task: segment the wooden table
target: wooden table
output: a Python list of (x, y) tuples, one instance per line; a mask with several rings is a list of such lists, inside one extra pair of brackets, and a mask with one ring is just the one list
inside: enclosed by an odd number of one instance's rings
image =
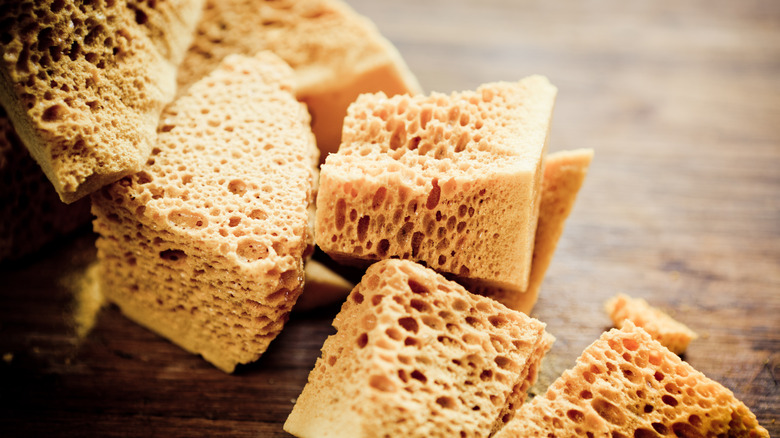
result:
[[(734, 391), (773, 435), (779, 435), (780, 321), (780, 2), (772, 0), (728, 1), (601, 1), (491, 0), (487, 1), (349, 0), (354, 7), (371, 18), (397, 46), (426, 89), (446, 92), (474, 88), (485, 81), (514, 80), (533, 73), (546, 74), (559, 89), (550, 150), (590, 147), (596, 150), (595, 160), (562, 239), (534, 313), (558, 339), (544, 363), (538, 393), (611, 324), (601, 307), (605, 299), (619, 292), (644, 297), (702, 334), (684, 356), (691, 365)], [(82, 339), (73, 326), (74, 298), (66, 282), (68, 275), (80, 272), (94, 259), (93, 238), (88, 229), (28, 260), (0, 268), (0, 436), (288, 436), (280, 429), (319, 352), (338, 307), (297, 315), (260, 361), (229, 376), (124, 318), (115, 307), (104, 308), (91, 332)]]

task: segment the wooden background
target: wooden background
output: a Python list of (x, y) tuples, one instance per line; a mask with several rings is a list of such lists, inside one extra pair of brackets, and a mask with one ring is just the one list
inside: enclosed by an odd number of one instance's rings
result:
[[(558, 1), (536, 0), (390, 1), (348, 0), (356, 9), (374, 20), (385, 35), (395, 43), (427, 91), (469, 90), (486, 81), (518, 79), (533, 73), (546, 74), (559, 89), (550, 149), (595, 148), (594, 164), (567, 226), (534, 313), (558, 339), (545, 361), (538, 393), (611, 324), (602, 310), (602, 301), (619, 292), (644, 297), (702, 334), (684, 357), (691, 365), (734, 391), (774, 436), (779, 434), (780, 322), (780, 2), (775, 0), (719, 1), (630, 0)], [(287, 436), (280, 428), (319, 353), (337, 307), (295, 316), (262, 359), (230, 377), (124, 318), (111, 306), (102, 311), (92, 332), (84, 340), (76, 335), (73, 322), (74, 300), (66, 281), (69, 274), (81, 272), (94, 258), (93, 239), (88, 229), (32, 258), (0, 268), (0, 436)]]

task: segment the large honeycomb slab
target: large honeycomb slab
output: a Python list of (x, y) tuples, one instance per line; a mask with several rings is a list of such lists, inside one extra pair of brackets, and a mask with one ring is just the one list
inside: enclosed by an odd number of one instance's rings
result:
[(429, 96), (396, 96), (389, 98), (382, 93), (361, 96), (350, 108), (345, 122), (342, 143), (338, 153), (330, 155), (322, 167), (320, 192), (317, 199), (316, 242), (330, 256), (345, 263), (366, 264), (380, 259), (399, 258), (422, 262), (433, 269), (465, 279), (518, 291), (527, 289), (540, 201), (543, 163), (556, 90), (544, 77), (534, 76), (515, 83), (502, 82), (483, 85), (476, 90), (446, 95), (435, 93)]
[(285, 425), (285, 430), (299, 437), (484, 437), (497, 430), (512, 418), (512, 414), (524, 401), (528, 387), (535, 381), (541, 358), (552, 344), (552, 337), (545, 332), (543, 323), (507, 308), (494, 300), (469, 293), (459, 285), (427, 268), (409, 261), (388, 260), (374, 264), (351, 293), (334, 321), (337, 333), (326, 340), (319, 358)]
[(110, 301), (118, 304), (124, 314), (229, 372), (238, 364), (254, 361), (263, 353), (282, 328), (303, 286), (303, 258), (313, 250), (309, 228), (309, 207), (313, 202), (318, 156), (305, 107), (294, 98), (291, 69), (269, 51), (252, 58), (235, 55), (226, 58), (219, 68), (194, 85), (166, 109), (161, 120), (158, 139), (144, 170), (108, 186), (92, 196), (95, 231), (101, 235), (96, 244), (102, 269), (103, 292)]

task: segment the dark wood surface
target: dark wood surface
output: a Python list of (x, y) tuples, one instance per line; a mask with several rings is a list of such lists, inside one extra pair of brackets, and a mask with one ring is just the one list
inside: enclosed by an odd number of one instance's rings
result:
[[(563, 236), (533, 315), (545, 322), (558, 340), (544, 362), (541, 380), (533, 391), (540, 392), (611, 324), (601, 307), (604, 300), (619, 292), (644, 297), (702, 334), (683, 357), (694, 367), (728, 387), (751, 408), (771, 434), (778, 435), (780, 359), (780, 1), (751, 1), (535, 1), (349, 0), (356, 9), (373, 19), (383, 33), (395, 43), (427, 91), (464, 90), (495, 80), (515, 80), (533, 73), (545, 74), (560, 88), (552, 130), (551, 151), (590, 146), (597, 151), (592, 168)], [(280, 428), (318, 355), (338, 307), (295, 316), (262, 359), (229, 376), (126, 319), (113, 307), (104, 308), (93, 330), (82, 340), (73, 329), (74, 298), (66, 283), (68, 276), (81, 271), (94, 259), (93, 238), (88, 229), (31, 258), (0, 268), (0, 436), (287, 436)]]

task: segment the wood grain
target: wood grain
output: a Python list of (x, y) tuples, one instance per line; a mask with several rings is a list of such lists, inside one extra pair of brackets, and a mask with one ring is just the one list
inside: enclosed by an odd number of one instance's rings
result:
[[(611, 324), (601, 307), (605, 299), (619, 292), (641, 297), (669, 312), (701, 334), (684, 357), (694, 367), (728, 387), (749, 406), (772, 435), (778, 435), (780, 359), (780, 2), (771, 0), (729, 1), (549, 1), (539, 0), (385, 1), (349, 0), (354, 7), (371, 18), (401, 52), (428, 92), (472, 89), (486, 81), (513, 80), (540, 72), (560, 88), (551, 140), (551, 150), (591, 147), (597, 151), (591, 170), (563, 236), (534, 313), (557, 338), (534, 392), (541, 391)], [(228, 376), (124, 318), (114, 307), (104, 308), (92, 332), (84, 339), (77, 338), (73, 324), (73, 295), (62, 281), (71, 273), (81, 271), (94, 259), (93, 238), (88, 228), (32, 257), (0, 268), (0, 436), (288, 436), (280, 428), (328, 336), (337, 307), (296, 315), (261, 360)]]

